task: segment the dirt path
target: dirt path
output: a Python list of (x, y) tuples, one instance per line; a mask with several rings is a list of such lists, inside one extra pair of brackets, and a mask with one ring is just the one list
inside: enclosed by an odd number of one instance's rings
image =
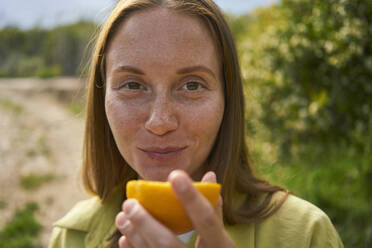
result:
[[(15, 209), (22, 207), (26, 202), (33, 201), (38, 203), (40, 208), (37, 218), (44, 227), (40, 239), (43, 247), (47, 246), (51, 229), (51, 224), (66, 213), (77, 201), (88, 197), (82, 188), (78, 172), (81, 161), (81, 156), (84, 121), (82, 114), (78, 115), (71, 113), (67, 107), (73, 102), (82, 102), (81, 92), (83, 84), (77, 79), (69, 78), (45, 81), (28, 79), (16, 80), (0, 80), (0, 199), (5, 207), (0, 210), (0, 228), (11, 217)], [(37, 175), (51, 175), (54, 179), (34, 190), (28, 190), (23, 188), (20, 183), (22, 178), (30, 174)]]

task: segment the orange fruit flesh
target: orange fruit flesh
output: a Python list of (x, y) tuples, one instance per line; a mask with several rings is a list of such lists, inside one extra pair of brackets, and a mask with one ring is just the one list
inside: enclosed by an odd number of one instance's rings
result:
[[(142, 180), (130, 180), (126, 186), (126, 190), (127, 198), (134, 198), (154, 217), (175, 233), (178, 234), (184, 233), (192, 230), (193, 228), (191, 223), (179, 200), (173, 192), (170, 182), (162, 182)], [(198, 190), (210, 203), (214, 207), (216, 206), (219, 197), (221, 186), (220, 184), (214, 183), (195, 182), (193, 184)]]

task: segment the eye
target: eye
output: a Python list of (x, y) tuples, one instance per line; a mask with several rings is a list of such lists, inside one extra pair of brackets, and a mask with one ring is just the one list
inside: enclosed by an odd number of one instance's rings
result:
[(137, 90), (144, 89), (144, 88), (140, 83), (133, 81), (129, 82), (128, 82), (122, 85), (120, 88), (125, 88), (131, 90)]
[(200, 83), (195, 81), (192, 81), (188, 82), (182, 87), (188, 91), (195, 91), (201, 89), (199, 88), (204, 88), (204, 86)]

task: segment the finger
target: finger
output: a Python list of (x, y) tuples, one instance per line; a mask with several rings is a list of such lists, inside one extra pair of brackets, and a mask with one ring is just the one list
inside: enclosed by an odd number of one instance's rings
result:
[[(123, 203), (123, 208), (126, 218), (128, 218), (135, 228), (137, 230), (141, 233), (141, 236), (146, 240), (150, 247), (185, 247), (183, 243), (179, 240), (177, 236), (152, 216), (139, 204), (137, 200), (133, 199), (128, 199)], [(129, 240), (132, 241), (130, 237), (129, 236)]]
[[(223, 226), (222, 215), (222, 197), (219, 198), (219, 202), (216, 211), (208, 202), (192, 185), (192, 181), (187, 175), (187, 174), (181, 171), (176, 171), (171, 173), (169, 180), (174, 188), (177, 196), (181, 201), (195, 228), (199, 234), (198, 243), (199, 245), (209, 247), (233, 247), (233, 242), (226, 232)], [(213, 172), (209, 172), (203, 177), (202, 181), (215, 181), (215, 175)], [(176, 186), (177, 182), (177, 177), (179, 177), (178, 185), (179, 187)]]
[[(125, 236), (125, 240), (128, 240), (132, 246), (139, 248), (145, 248), (149, 247), (146, 240), (145, 240), (135, 228), (133, 224), (131, 222), (122, 211), (116, 217), (116, 225), (120, 232)], [(125, 241), (120, 241), (123, 242)]]
[(223, 219), (223, 200), (221, 195), (219, 195), (219, 197), (216, 207), (216, 212), (218, 216), (219, 216), (222, 221)]
[[(206, 182), (217, 183), (217, 181), (216, 174), (212, 171), (208, 171), (203, 177), (201, 181), (202, 182)], [(216, 210), (217, 215), (221, 218), (221, 221), (223, 218), (223, 212), (222, 208), (223, 204), (222, 197), (223, 196), (219, 195), (219, 198), (215, 208)]]
[[(203, 177), (201, 181), (202, 182), (206, 182), (217, 183), (217, 181), (216, 174), (212, 171), (208, 171)], [(223, 216), (223, 212), (222, 208), (223, 204), (222, 197), (223, 196), (219, 195), (219, 198), (215, 209), (217, 214), (221, 219), (222, 221)]]
[(217, 183), (216, 174), (212, 171), (210, 171), (206, 173), (203, 177), (201, 181), (202, 182), (206, 182)]
[(177, 169), (170, 174), (169, 179), (178, 198), (181, 202), (190, 219), (198, 233), (201, 237), (204, 244), (205, 243), (211, 247), (228, 247), (227, 244), (230, 245), (228, 236), (224, 228), (222, 220), (217, 214), (214, 208), (210, 204), (197, 190), (192, 184), (192, 182), (188, 175), (184, 172)]
[(122, 248), (135, 248), (125, 236), (123, 236), (119, 239), (118, 244), (119, 242), (119, 247)]

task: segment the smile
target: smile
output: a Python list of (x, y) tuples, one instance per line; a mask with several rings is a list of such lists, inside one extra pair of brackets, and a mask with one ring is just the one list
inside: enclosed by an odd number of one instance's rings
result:
[(165, 160), (172, 159), (180, 155), (187, 147), (174, 147), (160, 148), (152, 147), (154, 148), (149, 148), (143, 149), (139, 148), (139, 150), (146, 154), (150, 159), (159, 160)]

